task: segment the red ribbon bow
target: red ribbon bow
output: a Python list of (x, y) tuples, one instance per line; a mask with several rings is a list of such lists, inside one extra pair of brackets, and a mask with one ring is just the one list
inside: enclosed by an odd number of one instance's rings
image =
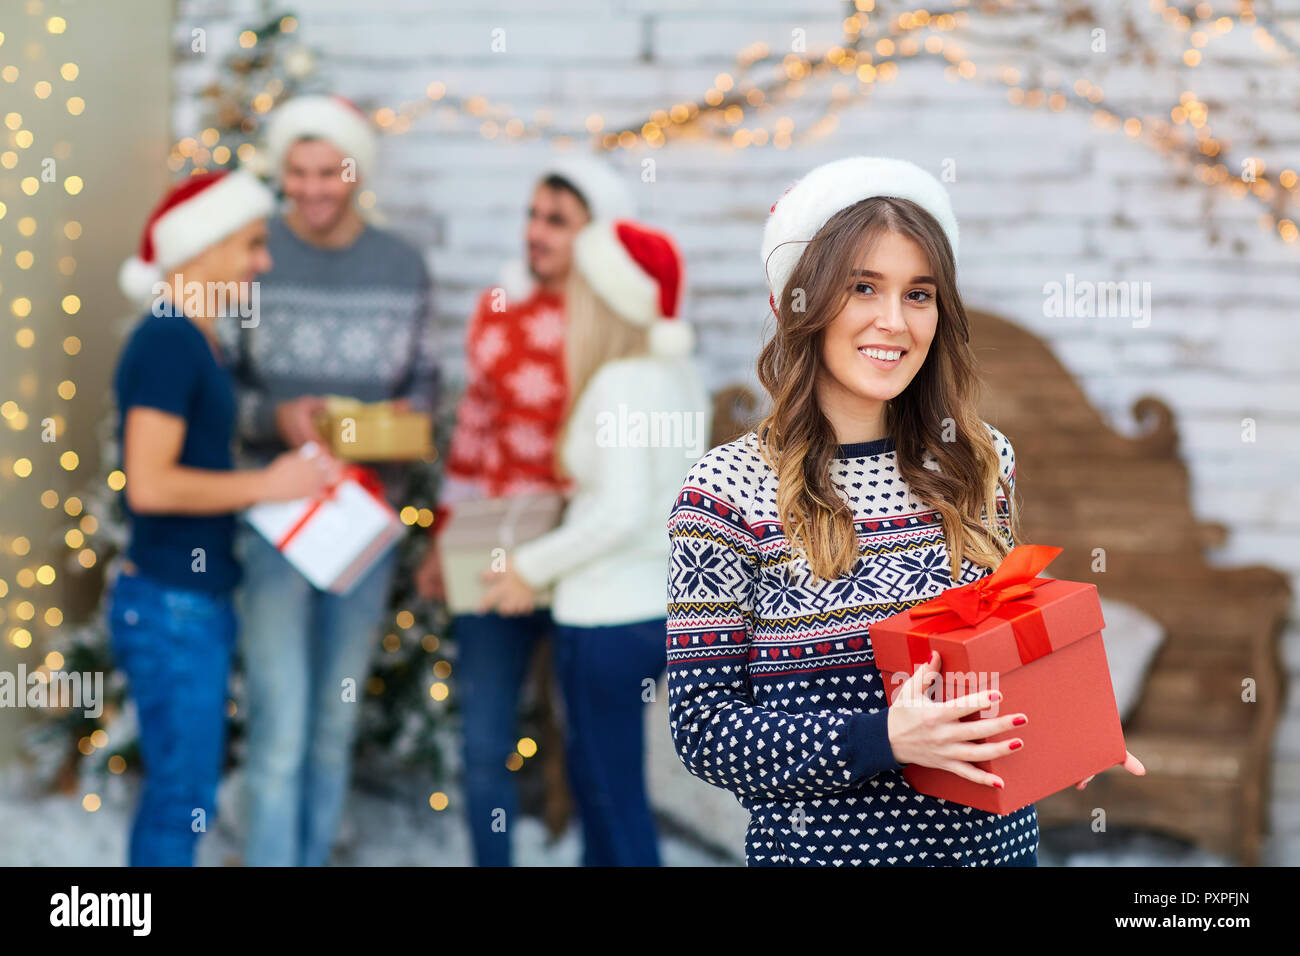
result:
[(1038, 579), (1037, 575), (1064, 550), (1059, 547), (1036, 545), (1021, 545), (1013, 548), (1004, 558), (994, 573), (971, 583), (946, 590), (939, 596), (912, 608), (909, 615), (919, 617), (951, 611), (967, 626), (971, 626), (989, 617), (1001, 604), (1028, 596), (1035, 588), (1051, 579)]
[(348, 465), (343, 468), (340, 481), (327, 488), (323, 496), (315, 499), (274, 545), (282, 552), (305, 526), (325, 502), (336, 498), (338, 488), (344, 481), (353, 480), (377, 500), (384, 500), (384, 487), (378, 473), (372, 468), (355, 465)]
[(1053, 579), (1036, 577), (1063, 549), (1059, 547), (1036, 545), (1019, 545), (1010, 551), (992, 574), (971, 583), (945, 590), (942, 594), (910, 609), (910, 618), (932, 618), (914, 626), (908, 632), (909, 655), (914, 666), (930, 658), (929, 635), (973, 626), (993, 615), (1011, 621), (1021, 662), (1027, 663), (1052, 651), (1040, 611), (1032, 607), (1026, 616), (1017, 608), (1003, 609), (1003, 605), (1030, 596), (1036, 588)]

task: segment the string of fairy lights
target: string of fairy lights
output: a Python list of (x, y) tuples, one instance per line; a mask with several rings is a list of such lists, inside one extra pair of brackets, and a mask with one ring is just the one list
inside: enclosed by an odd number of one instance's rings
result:
[[(1081, 77), (1068, 87), (1024, 86), (1020, 69), (1005, 65), (984, 74), (956, 42), (942, 35), (970, 25), (970, 15), (960, 0), (951, 11), (936, 14), (920, 9), (897, 14), (882, 31), (871, 17), (875, 0), (856, 0), (856, 13), (843, 20), (844, 45), (834, 46), (817, 57), (788, 53), (779, 57), (778, 77), (766, 84), (741, 83), (729, 73), (720, 73), (702, 99), (653, 111), (643, 123), (607, 131), (599, 113), (587, 117), (585, 132), (606, 150), (662, 147), (671, 136), (694, 135), (705, 118), (714, 120), (713, 136), (728, 139), (735, 149), (769, 146), (781, 149), (830, 135), (838, 126), (838, 113), (872, 94), (876, 83), (891, 83), (898, 77), (900, 60), (924, 55), (944, 57), (946, 78), (968, 80), (984, 75), (1006, 84), (1009, 103), (1060, 112), (1072, 104), (1093, 110), (1093, 121), (1100, 129), (1119, 129), (1135, 140), (1143, 138), (1159, 151), (1192, 159), (1196, 179), (1207, 185), (1225, 187), (1236, 200), (1249, 196), (1268, 204), (1285, 192), (1291, 202), (1300, 197), (1295, 169), (1284, 168), (1273, 178), (1261, 157), (1244, 157), (1241, 170), (1233, 171), (1224, 161), (1212, 162), (1226, 151), (1224, 142), (1210, 133), (1207, 105), (1191, 91), (1184, 92), (1165, 119), (1147, 120), (1107, 106), (1101, 86)], [(1268, 53), (1281, 46), (1294, 55), (1297, 47), (1284, 32), (1260, 23), (1250, 2), (1239, 2), (1236, 16), (1216, 15), (1211, 4), (1202, 2), (1193, 9), (1195, 20), (1163, 0), (1151, 0), (1150, 9), (1176, 30), (1189, 34), (1182, 61), (1189, 69), (1201, 65), (1203, 50), (1213, 37), (1225, 35), (1237, 25), (1253, 26), (1252, 39)], [(807, 79), (836, 72), (855, 75), (857, 90), (841, 79), (833, 88), (825, 112), (799, 136), (789, 115), (781, 117), (770, 127), (744, 124), (747, 115), (802, 97)], [(463, 114), (480, 117), (480, 136), (517, 139), (545, 135), (550, 127), (544, 116), (529, 123), (478, 96), (451, 103)], [(374, 110), (375, 122), (393, 136), (407, 132), (418, 117), (448, 98), (445, 83), (431, 82), (422, 101)], [(744, 74), (778, 59), (766, 44), (754, 44), (737, 54), (738, 73)], [(1264, 211), (1258, 223), (1290, 243), (1298, 237), (1294, 220)], [(1194, 130), (1195, 143), (1187, 143), (1177, 133), (1183, 126)], [(553, 139), (572, 139), (574, 134), (558, 132)], [(923, 40), (914, 34), (923, 30), (931, 31)], [(869, 49), (862, 49), (865, 40), (875, 37)]]
[[(62, 255), (55, 255), (52, 264), (61, 293), (57, 307), (65, 316), (76, 316), (83, 305), (75, 290), (78, 265), (74, 252), (84, 230), (78, 218), (55, 215), (53, 222), (42, 222), (35, 203), (42, 189), (62, 190), (68, 197), (79, 197), (86, 185), (78, 174), (45, 177), (46, 162), (52, 158), (56, 169), (72, 161), (73, 147), (69, 139), (59, 139), (40, 154), (33, 150), (38, 138), (20, 109), (19, 90), (30, 92), (30, 108), (39, 113), (45, 102), (62, 100), (62, 109), (70, 118), (82, 117), (87, 105), (79, 90), (80, 66), (72, 59), (61, 62), (46, 45), (58, 45), (68, 32), (67, 19), (58, 15), (46, 17), (41, 27), (48, 41), (29, 41), (16, 59), (26, 60), (22, 66), (12, 62), (0, 69), (7, 108), (3, 116), (5, 147), (0, 153), (0, 168), (18, 172), (17, 196), (9, 196), (15, 209), (0, 200), (0, 221), (12, 218), (19, 248), (12, 258), (20, 281), (36, 274), (37, 256), (31, 247), (43, 231), (53, 229)], [(8, 624), (6, 639), (14, 648), (25, 649), (33, 644), (32, 628), (43, 625), (51, 633), (63, 625), (64, 617), (53, 588), (60, 575), (58, 558), (48, 563), (22, 564), (33, 553), (33, 543), (25, 534), (0, 535), (4, 550), (20, 564), (12, 574), (12, 589), (8, 579), (0, 576), (0, 598), (10, 598), (0, 610), (0, 625)], [(63, 496), (53, 487), (47, 487), (36, 496), (43, 510), (60, 511), (72, 522), (61, 533), (68, 564), (85, 569), (95, 566), (98, 558), (90, 540), (99, 530), (99, 522), (78, 495)], [(0, 419), (14, 433), (52, 432), (52, 438), (66, 435), (67, 420), (59, 410), (33, 421), (43, 400), (36, 371), (26, 370), (11, 383), (18, 397), (0, 402)], [(38, 339), (33, 324), (42, 310), (34, 297), (18, 287), (11, 294), (7, 309), (19, 324), (13, 340), (19, 350), (32, 350)], [(22, 453), (0, 459), (0, 474), (24, 483), (39, 473), (31, 457)], [(45, 654), (31, 677), (48, 685), (51, 674), (64, 666), (63, 654), (54, 649)], [(107, 735), (99, 729), (77, 742), (80, 752), (89, 753), (108, 744)], [(60, 403), (72, 402), (78, 392), (73, 378), (64, 378), (52, 388)], [(68, 448), (57, 456), (58, 469), (75, 474), (81, 463), (77, 452)], [(71, 360), (83, 351), (80, 337), (68, 334), (60, 341), (61, 352)], [(40, 18), (44, 6), (39, 0), (27, 0), (25, 13)], [(99, 808), (99, 796), (92, 793), (83, 796), (83, 806), (90, 812)], [(126, 766), (119, 756), (110, 761), (110, 769), (120, 773)], [(0, 31), (0, 51), (8, 38)], [(28, 73), (40, 77), (27, 85)]]
[[(78, 497), (61, 498), (57, 491), (49, 487), (38, 496), (42, 506), (51, 511), (61, 506), (66, 515), (79, 521), (64, 533), (64, 542), (82, 567), (92, 567), (97, 559), (94, 550), (86, 546), (86, 539), (97, 531), (96, 517), (83, 513), (84, 505)], [(75, 85), (80, 73), (77, 63), (66, 60), (56, 70), (61, 87), (43, 77), (32, 84), (31, 93), (38, 102), (60, 95), (68, 115), (78, 117), (86, 106)], [(30, 152), (36, 137), (18, 110), (9, 110), (3, 117), (8, 148), (0, 153), (0, 167), (14, 171), (26, 157), (39, 166), (43, 158)], [(34, 602), (25, 598), (0, 609), (0, 622), (11, 616), (18, 623), (9, 629), (7, 638), (14, 647), (27, 648), (33, 641), (28, 624), (38, 616)], [(13, 337), (18, 349), (29, 350), (36, 344), (36, 331), (27, 323), (34, 318), (33, 298), (19, 293), (10, 299), (9, 312), (21, 323)], [(77, 175), (64, 176), (57, 184), (45, 183), (35, 174), (20, 178), (17, 189), (26, 197), (35, 197), (43, 186), (63, 189), (68, 196), (79, 196), (85, 185)], [(50, 563), (17, 569), (13, 583), (24, 591), (53, 585), (59, 573)], [(29, 414), (12, 398), (0, 404), (0, 413), (9, 429), (19, 433), (29, 428)], [(42, 226), (37, 217), (18, 208), (15, 229), (20, 243), (35, 236)], [(4, 472), (23, 480), (35, 473), (30, 457), (4, 458)], [(19, 398), (35, 401), (39, 393), (36, 372), (26, 371), (15, 382)], [(54, 262), (61, 286), (70, 287), (77, 268), (76, 257), (68, 253)], [(6, 551), (20, 558), (30, 554), (32, 545), (27, 536), (5, 536)], [(81, 238), (82, 226), (75, 218), (55, 225), (69, 244)], [(30, 248), (19, 249), (13, 259), (20, 273), (31, 273), (36, 257)], [(82, 301), (74, 292), (66, 292), (59, 301), (61, 312), (72, 317), (80, 311)], [(0, 70), (0, 78), (7, 87), (18, 86), (22, 70), (12, 62)], [(36, 73), (46, 65), (40, 43), (31, 43), (25, 52)], [(77, 392), (73, 379), (63, 379), (53, 389), (60, 400), (71, 401)], [(52, 38), (65, 34), (67, 24), (63, 17), (48, 17), (44, 31)], [(63, 471), (74, 472), (80, 464), (76, 451), (64, 450), (57, 460)], [(71, 158), (71, 144), (62, 139), (51, 147), (50, 154), (60, 164)], [(40, 618), (50, 628), (61, 626), (63, 614), (57, 606), (49, 605)], [(62, 351), (69, 357), (77, 356), (83, 347), (78, 336), (68, 335), (61, 342)], [(65, 433), (67, 420), (59, 413), (49, 416), (56, 437)], [(61, 657), (54, 651), (41, 666), (45, 674), (61, 665)], [(9, 594), (8, 582), (0, 577), (0, 598)], [(40, 14), (40, 3), (28, 3), (28, 12)], [(11, 212), (0, 200), (0, 221)], [(11, 105), (18, 105), (13, 93), (7, 99)], [(0, 49), (7, 38), (0, 32)]]
[[(738, 149), (770, 146), (779, 150), (825, 138), (838, 127), (840, 113), (870, 96), (878, 84), (896, 81), (902, 60), (926, 56), (946, 59), (945, 76), (951, 80), (991, 80), (1005, 84), (1011, 104), (1060, 112), (1071, 106), (1091, 110), (1093, 123), (1101, 130), (1117, 130), (1187, 164), (1199, 182), (1227, 190), (1234, 199), (1252, 198), (1265, 206), (1258, 223), (1290, 243), (1298, 237), (1295, 221), (1279, 213), (1285, 204), (1300, 199), (1296, 170), (1284, 167), (1274, 177), (1261, 157), (1243, 157), (1236, 171), (1223, 161), (1225, 143), (1210, 132), (1207, 104), (1187, 90), (1163, 117), (1149, 120), (1109, 105), (1100, 86), (1084, 78), (1063, 86), (1052, 82), (1053, 70), (1040, 86), (1022, 84), (1023, 70), (1008, 65), (983, 72), (954, 39), (943, 35), (971, 26), (969, 0), (955, 0), (952, 9), (938, 13), (923, 9), (900, 12), (882, 26), (873, 15), (876, 0), (855, 0), (853, 13), (842, 21), (844, 42), (817, 55), (775, 54), (767, 44), (753, 44), (736, 54), (737, 73), (721, 72), (701, 98), (654, 110), (640, 121), (608, 130), (602, 114), (587, 115), (582, 130), (558, 128), (544, 109), (527, 120), (481, 96), (453, 95), (442, 80), (431, 81), (420, 99), (370, 111), (375, 123), (388, 135), (403, 135), (433, 109), (444, 121), (476, 120), (482, 139), (522, 140), (544, 138), (563, 145), (584, 137), (605, 151), (661, 148), (672, 138), (709, 137)], [(1198, 67), (1210, 42), (1239, 26), (1251, 28), (1254, 42), (1267, 53), (1281, 48), (1296, 56), (1297, 46), (1290, 36), (1257, 14), (1250, 0), (1238, 0), (1235, 15), (1220, 13), (1208, 2), (1197, 3), (1188, 14), (1164, 0), (1149, 0), (1149, 10), (1187, 38), (1181, 60), (1188, 69)], [(808, 81), (838, 73), (843, 77), (833, 87), (822, 114), (798, 129), (790, 116), (780, 116), (769, 126), (745, 121), (756, 114), (802, 98)], [(186, 137), (174, 145), (169, 161), (174, 171), (191, 162), (196, 170), (229, 162), (230, 149), (218, 146), (220, 131), (209, 127), (198, 137)], [(248, 105), (253, 115), (273, 109), (284, 85), (274, 78)], [(774, 77), (765, 83), (749, 81), (748, 74), (764, 66), (774, 67)], [(239, 144), (235, 154), (245, 162), (256, 153), (252, 142)], [(240, 37), (241, 47), (255, 46), (257, 35), (247, 30)], [(297, 20), (286, 16), (281, 22), (284, 33), (296, 30)], [(364, 208), (374, 206), (375, 195), (367, 190), (359, 199)], [(1014, 12), (1007, 2), (990, 12)]]

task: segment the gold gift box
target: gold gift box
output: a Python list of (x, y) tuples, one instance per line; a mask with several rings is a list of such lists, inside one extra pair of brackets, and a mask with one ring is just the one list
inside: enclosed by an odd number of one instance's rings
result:
[(342, 396), (327, 396), (324, 410), (316, 419), (316, 424), (333, 455), (342, 460), (362, 462), (426, 460), (434, 455), (431, 415), (424, 412), (398, 409), (392, 401), (368, 403)]

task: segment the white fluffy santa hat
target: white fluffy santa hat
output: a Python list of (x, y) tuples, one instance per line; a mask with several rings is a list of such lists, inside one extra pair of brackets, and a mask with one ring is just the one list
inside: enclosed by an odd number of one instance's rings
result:
[(579, 272), (600, 299), (617, 314), (628, 322), (648, 329), (651, 354), (663, 357), (679, 357), (691, 353), (694, 337), (690, 326), (678, 317), (683, 288), (683, 259), (675, 243), (667, 234), (630, 220), (593, 220), (579, 232), (574, 243), (574, 263)]
[(359, 178), (372, 173), (377, 147), (375, 131), (369, 117), (347, 98), (337, 95), (305, 95), (292, 98), (274, 110), (268, 118), (262, 150), (258, 153), (259, 173), (277, 181), (282, 177), (285, 157), (293, 143), (305, 138), (320, 139), (330, 143), (346, 157), (355, 160)]
[[(630, 218), (633, 214), (631, 194), (623, 177), (604, 161), (581, 154), (559, 154), (540, 170), (533, 180), (534, 185), (553, 175), (559, 176), (575, 188), (585, 203), (592, 220), (613, 220)], [(537, 284), (524, 261), (515, 259), (506, 263), (500, 274), (499, 283), (505, 289), (508, 301), (522, 301), (529, 297)]]
[(774, 313), (791, 274), (803, 253), (806, 245), (835, 213), (867, 198), (884, 197), (907, 199), (919, 205), (937, 221), (947, 238), (955, 261), (958, 250), (958, 226), (947, 191), (937, 179), (920, 167), (906, 160), (860, 156), (836, 160), (815, 168), (791, 186), (773, 206), (763, 234), (762, 253)]
[(172, 186), (151, 212), (142, 232), (137, 254), (125, 261), (119, 272), (119, 287), (133, 303), (147, 302), (153, 295), (156, 284), (166, 280), (166, 271), (193, 259), (207, 248), (256, 220), (267, 216), (274, 210), (274, 197), (268, 188), (248, 171), (239, 170), (208, 172), (192, 175)]

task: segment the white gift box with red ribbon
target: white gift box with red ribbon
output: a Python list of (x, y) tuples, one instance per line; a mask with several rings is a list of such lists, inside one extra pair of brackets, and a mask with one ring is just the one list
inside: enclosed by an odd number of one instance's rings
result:
[(318, 589), (343, 596), (396, 542), (406, 530), (397, 514), (385, 500), (373, 472), (368, 469), (352, 466), (344, 469), (344, 479), (332, 487), (323, 498), (261, 503), (245, 512), (249, 524), (280, 551), (289, 562)]

